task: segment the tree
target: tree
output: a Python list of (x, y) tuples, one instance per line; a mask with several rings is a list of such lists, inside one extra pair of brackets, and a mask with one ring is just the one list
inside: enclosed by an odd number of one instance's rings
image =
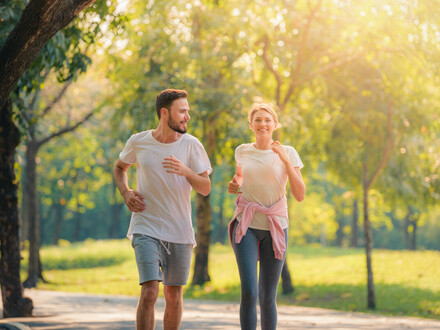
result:
[(51, 114), (57, 104), (63, 97), (72, 81), (71, 79), (63, 84), (53, 100), (52, 99), (40, 112), (38, 108), (40, 95), (40, 88), (32, 96), (30, 104), (25, 106), (27, 110), (21, 114), (28, 124), (28, 128), (25, 169), (25, 183), (23, 187), (24, 196), (23, 198), (26, 202), (26, 214), (27, 218), (23, 222), (28, 224), (29, 250), (29, 260), (28, 277), (24, 283), (24, 287), (29, 288), (35, 287), (39, 279), (43, 279), (41, 262), (39, 253), (41, 240), (39, 202), (37, 186), (37, 164), (36, 160), (39, 149), (48, 142), (67, 133), (75, 130), (92, 116), (97, 109), (93, 109), (81, 119), (73, 123), (70, 123), (71, 111), (68, 111), (66, 123), (59, 125), (53, 133), (45, 129), (46, 134), (42, 133), (41, 125), (43, 120), (47, 122), (47, 116)]
[[(1, 166), (0, 177), (1, 186), (0, 195), (1, 203), (0, 207), (1, 245), (2, 258), (0, 266), (0, 279), (2, 290), (2, 295), (5, 317), (22, 316), (29, 315), (31, 308), (24, 308), (24, 297), (19, 275), (20, 266), (19, 245), (19, 234), (17, 196), (17, 189), (14, 171), (14, 156), (19, 140), (18, 130), (13, 120), (12, 106), (8, 101), (11, 93), (22, 75), (35, 59), (45, 44), (60, 30), (66, 26), (83, 10), (93, 4), (94, 0), (81, 0), (73, 1), (60, 0), (56, 1), (40, 0), (33, 0), (28, 3), (14, 27), (7, 38), (2, 44), (0, 50), (0, 74), (2, 78), (0, 82), (0, 113), (1, 118), (0, 131), (0, 145), (5, 146), (0, 149)], [(5, 11), (6, 5), (12, 4), (17, 5), (15, 1), (11, 1), (7, 4), (2, 3), (1, 10)]]

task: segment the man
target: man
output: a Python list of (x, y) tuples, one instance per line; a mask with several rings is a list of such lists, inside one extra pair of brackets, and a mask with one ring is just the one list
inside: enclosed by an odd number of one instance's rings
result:
[[(186, 284), (189, 275), (192, 251), (195, 242), (191, 219), (190, 193), (192, 189), (205, 196), (209, 194), (211, 187), (209, 175), (212, 170), (208, 157), (201, 143), (194, 137), (186, 133), (190, 117), (186, 91), (182, 90), (166, 89), (156, 97), (156, 110), (159, 120), (158, 128), (131, 135), (114, 166), (114, 178), (119, 190), (132, 214), (127, 236), (131, 239), (135, 253), (139, 274), (139, 282), (142, 287), (136, 314), (136, 329), (154, 329), (155, 322), (154, 309), (159, 290), (159, 282), (163, 281), (165, 302), (164, 329), (179, 329), (183, 308), (183, 293), (182, 286)], [(135, 162), (137, 166), (137, 191), (128, 187), (127, 171)]]

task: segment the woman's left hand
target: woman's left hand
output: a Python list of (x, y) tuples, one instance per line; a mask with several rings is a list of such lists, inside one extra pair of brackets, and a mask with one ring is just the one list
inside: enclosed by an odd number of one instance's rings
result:
[(272, 144), (272, 150), (276, 153), (277, 153), (280, 159), (283, 163), (283, 164), (288, 165), (290, 162), (290, 160), (282, 144), (278, 141), (273, 141)]

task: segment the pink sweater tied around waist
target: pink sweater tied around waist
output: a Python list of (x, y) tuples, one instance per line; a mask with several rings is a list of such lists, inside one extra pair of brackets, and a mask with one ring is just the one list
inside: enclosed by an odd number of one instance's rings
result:
[(235, 238), (235, 242), (239, 243), (246, 233), (255, 212), (259, 212), (264, 214), (267, 216), (270, 232), (272, 237), (274, 254), (276, 259), (282, 260), (286, 249), (284, 232), (277, 218), (277, 216), (288, 218), (287, 205), (287, 198), (284, 196), (278, 201), (270, 207), (266, 207), (255, 202), (251, 202), (241, 195), (239, 195), (236, 200), (236, 208), (235, 213), (229, 225), (229, 237), (232, 244), (233, 228), (233, 222), (242, 212), (242, 217), (237, 225)]

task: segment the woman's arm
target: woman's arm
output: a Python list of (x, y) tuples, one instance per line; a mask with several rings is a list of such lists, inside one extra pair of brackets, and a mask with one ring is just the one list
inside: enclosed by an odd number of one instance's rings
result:
[(297, 201), (300, 202), (304, 200), (305, 196), (306, 187), (303, 181), (300, 168), (298, 167), (293, 167), (290, 161), (289, 160), (289, 164), (285, 164), (286, 167), (289, 180), (291, 192)]
[(290, 186), (291, 191), (295, 199), (299, 202), (304, 201), (306, 188), (302, 178), (301, 171), (299, 167), (294, 167), (283, 146), (277, 141), (272, 142), (272, 148), (275, 153), (277, 153), (286, 168), (289, 180)]
[(229, 182), (228, 187), (228, 192), (232, 194), (240, 194), (241, 192), (239, 191), (242, 184), (242, 177), (241, 166), (237, 166), (236, 168), (236, 172), (232, 180)]

